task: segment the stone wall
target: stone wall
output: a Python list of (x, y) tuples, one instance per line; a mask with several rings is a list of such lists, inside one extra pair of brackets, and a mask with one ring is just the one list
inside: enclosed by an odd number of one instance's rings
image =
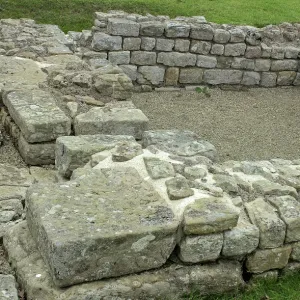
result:
[(106, 58), (111, 62), (118, 65), (139, 85), (159, 87), (164, 86), (178, 86), (206, 84), (213, 85), (220, 85), (224, 84), (235, 85), (271, 87), (277, 86), (296, 85), (300, 84), (299, 62), (298, 57), (300, 50), (300, 25), (286, 23), (276, 26), (270, 25), (260, 29), (249, 26), (222, 25), (206, 22), (205, 17), (178, 17), (174, 20), (164, 16), (155, 17), (151, 15), (144, 16), (116, 11), (117, 12), (104, 13), (96, 12), (94, 25), (91, 31), (83, 31), (81, 35), (76, 34), (77, 45), (84, 49), (85, 47), (103, 53), (102, 59)]

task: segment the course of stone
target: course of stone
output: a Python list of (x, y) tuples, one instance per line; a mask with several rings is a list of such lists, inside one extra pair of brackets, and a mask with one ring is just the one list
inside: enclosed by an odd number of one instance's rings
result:
[[(77, 42), (95, 43), (109, 45), (114, 50), (120, 50), (114, 43), (120, 40), (123, 46), (137, 41), (122, 40), (122, 36), (152, 36), (159, 30), (168, 37), (187, 37), (191, 30), (203, 34), (211, 31), (193, 29), (190, 25), (162, 27), (149, 16), (143, 19), (132, 15), (116, 20), (116, 12), (109, 14), (97, 13), (97, 28), (115, 35), (113, 39), (97, 29), (65, 35), (55, 26), (35, 24), (32, 20), (1, 20), (0, 35), (1, 48), (0, 67), (1, 124), (9, 132), (28, 167), (20, 168), (4, 164), (0, 165), (0, 242), (4, 247), (15, 276), (0, 273), (0, 299), (18, 299), (16, 280), (29, 300), (152, 299), (179, 299), (184, 295), (198, 290), (201, 294), (223, 293), (243, 288), (248, 279), (272, 278), (300, 269), (300, 162), (278, 159), (267, 161), (231, 161), (219, 163), (216, 148), (190, 131), (166, 130), (148, 131), (148, 118), (129, 101), (115, 101), (128, 99), (133, 89), (131, 79), (110, 59), (106, 60), (101, 51), (82, 51)], [(194, 18), (179, 21), (187, 23), (193, 20), (200, 26), (211, 26), (202, 18)], [(214, 45), (221, 42), (216, 37), (225, 35), (225, 29), (214, 28)], [(38, 165), (55, 164), (56, 168), (48, 170)], [(166, 18), (158, 23), (169, 24)], [(251, 37), (244, 36), (248, 44)]]

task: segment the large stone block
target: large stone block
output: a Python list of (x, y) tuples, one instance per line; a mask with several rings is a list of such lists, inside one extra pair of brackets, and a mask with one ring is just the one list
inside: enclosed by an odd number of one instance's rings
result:
[(214, 39), (213, 37), (214, 42), (218, 43), (225, 44), (228, 42), (229, 42), (230, 38), (230, 32), (226, 30), (222, 29), (216, 29), (214, 35)]
[(192, 40), (191, 44), (190, 51), (194, 53), (206, 55), (210, 52), (212, 45), (210, 42), (204, 41), (200, 41)]
[(255, 66), (255, 63), (253, 59), (249, 59), (245, 58), (234, 57), (232, 61), (231, 67), (234, 69), (250, 70), (254, 70)]
[(130, 38), (124, 38), (123, 43), (123, 50), (140, 50), (141, 42), (141, 38), (132, 38), (128, 37)]
[(216, 233), (222, 232), (226, 230), (234, 228), (237, 224), (239, 216), (239, 210), (231, 203), (225, 198), (206, 197), (208, 198), (197, 199), (194, 203), (187, 206), (184, 213), (184, 223), (183, 230), (186, 235), (198, 235)]
[(141, 35), (144, 36), (162, 36), (164, 32), (164, 24), (160, 22), (152, 21), (148, 21), (150, 22), (145, 22), (141, 23), (140, 32)]
[(252, 187), (258, 192), (264, 195), (271, 196), (282, 196), (289, 195), (294, 197), (297, 198), (298, 196), (297, 190), (291, 186), (283, 185), (266, 180), (259, 180), (254, 182), (253, 181)]
[(203, 79), (203, 70), (199, 68), (185, 68), (180, 70), (179, 82), (181, 83), (192, 84), (198, 84), (202, 83)]
[(79, 136), (69, 136), (61, 137), (56, 140), (55, 155), (55, 164), (58, 171), (62, 176), (70, 177), (73, 171), (78, 168), (84, 166), (91, 158), (93, 154), (114, 148), (117, 144), (123, 141), (135, 141), (134, 137), (129, 136), (107, 135), (81, 135)]
[(243, 72), (239, 70), (205, 70), (204, 73), (204, 82), (215, 85), (218, 84), (238, 84), (241, 82), (242, 78)]
[(251, 202), (245, 204), (248, 214), (252, 223), (256, 225), (259, 229), (260, 233), (260, 237), (259, 248), (274, 248), (283, 245), (285, 238), (286, 230), (286, 226), (282, 220), (278, 216), (274, 207), (267, 203), (261, 198), (259, 198)]
[(156, 268), (164, 264), (174, 249), (176, 242), (176, 233), (179, 222), (175, 217), (171, 209), (150, 184), (143, 180), (135, 169), (131, 168), (117, 168), (110, 169), (94, 170), (76, 180), (65, 184), (33, 185), (27, 192), (27, 219), (30, 230), (47, 265), (50, 273), (57, 286), (69, 286), (74, 284), (119, 276)]
[(288, 59), (290, 60), (285, 59), (287, 60), (273, 60), (271, 66), (271, 71), (297, 71), (298, 67), (298, 61), (296, 60)]
[(190, 30), (190, 26), (191, 25), (178, 22), (176, 22), (170, 21), (172, 22), (167, 22), (165, 28), (165, 32), (166, 36), (170, 38), (189, 37)]
[(258, 85), (259, 85), (261, 77), (260, 73), (251, 71), (246, 71), (243, 73), (243, 77), (241, 83), (243, 85), (251, 86)]
[(112, 108), (108, 110), (96, 107), (86, 113), (76, 116), (74, 121), (74, 125), (75, 135), (88, 135), (101, 134), (122, 135), (126, 135), (133, 136), (137, 139), (141, 139), (143, 133), (148, 127), (148, 118), (144, 115), (142, 111), (138, 109), (116, 108)]
[(141, 65), (156, 65), (156, 56), (157, 56), (155, 52), (139, 51), (133, 51), (131, 54), (131, 62), (132, 64)]
[(264, 87), (272, 87), (276, 86), (277, 78), (277, 73), (273, 72), (262, 72), (261, 77), (261, 81), (260, 85)]
[(277, 83), (277, 85), (283, 86), (286, 85), (292, 85), (296, 77), (296, 74), (298, 74), (294, 71), (280, 71), (282, 72), (278, 72)]
[[(138, 72), (142, 75), (143, 78), (138, 78), (138, 81), (141, 83), (147, 83), (149, 82), (154, 85), (158, 85), (163, 83), (164, 82), (165, 68), (160, 66), (142, 66), (138, 68)], [(146, 81), (146, 82), (143, 81), (147, 80)]]
[(113, 36), (100, 32), (95, 32), (93, 36), (92, 43), (91, 45), (93, 50), (98, 51), (113, 51), (122, 50), (122, 37), (120, 36)]
[(158, 38), (156, 41), (156, 50), (159, 51), (164, 51), (169, 52), (173, 50), (175, 43), (175, 41), (171, 39)]
[(213, 39), (214, 35), (214, 30), (212, 26), (208, 24), (197, 24), (197, 26), (192, 26), (191, 29), (190, 36), (192, 39), (205, 40), (210, 41)]
[(129, 64), (130, 60), (130, 51), (118, 51), (116, 52), (110, 52), (108, 56), (109, 61), (113, 64), (118, 64), (116, 65), (125, 64)]
[(58, 136), (69, 135), (71, 131), (71, 121), (57, 105), (54, 98), (48, 93), (41, 90), (16, 90), (4, 94), (3, 101), (15, 123), (17, 124), (27, 142), (32, 143), (42, 142), (55, 140)]
[(24, 222), (10, 229), (8, 234), (4, 240), (5, 247), (22, 286), (26, 290), (27, 298), (35, 300), (43, 299), (44, 300), (62, 299), (69, 300), (85, 300), (91, 297), (95, 299), (112, 299), (117, 298), (121, 300), (130, 299), (182, 299), (183, 294), (189, 294), (196, 290), (202, 295), (217, 294), (236, 290), (243, 287), (244, 283), (241, 272), (241, 265), (235, 261), (222, 261), (213, 264), (195, 265), (186, 266), (173, 264), (162, 269), (144, 272), (126, 276), (76, 285), (66, 288), (59, 288), (54, 285), (46, 266), (38, 251), (25, 222)]
[(211, 56), (199, 55), (198, 55), (197, 59), (197, 63), (195, 64), (199, 67), (204, 68), (215, 68), (217, 64), (217, 60), (216, 57)]
[(197, 58), (198, 57), (194, 54), (187, 53), (173, 52), (169, 53), (161, 52), (162, 53), (158, 53), (157, 60), (158, 63), (161, 63), (167, 66), (177, 66), (182, 67), (191, 66), (195, 66)]
[(136, 22), (123, 18), (110, 18), (109, 20), (108, 18), (107, 28), (107, 32), (112, 35), (121, 36), (130, 36), (134, 37), (139, 35), (140, 24)]
[(224, 55), (227, 56), (243, 56), (245, 54), (246, 48), (246, 44), (244, 43), (239, 43), (237, 44), (229, 44), (225, 45), (225, 50)]

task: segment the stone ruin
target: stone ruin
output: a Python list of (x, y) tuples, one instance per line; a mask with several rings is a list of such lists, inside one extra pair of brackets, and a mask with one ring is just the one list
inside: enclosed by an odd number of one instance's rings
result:
[[(120, 28), (114, 11), (111, 18), (106, 13), (107, 23), (100, 19), (101, 13), (97, 13), (98, 21), (92, 32), (63, 34), (56, 26), (35, 24), (32, 20), (0, 20), (0, 55), (1, 124), (10, 135), (29, 168), (22, 168), (1, 164), (0, 169), (0, 237), (19, 286), (30, 300), (163, 299), (179, 299), (183, 295), (197, 291), (202, 295), (232, 291), (244, 288), (248, 280), (271, 279), (300, 269), (300, 160), (273, 159), (269, 161), (230, 161), (219, 164), (216, 148), (190, 131), (168, 130), (148, 131), (148, 118), (129, 101), (117, 101), (128, 99), (135, 87), (122, 66), (117, 67), (110, 52), (105, 54), (82, 46), (83, 40), (87, 45), (101, 34), (103, 43), (112, 45), (105, 31), (125, 29), (128, 23), (134, 28), (156, 20), (128, 18)], [(0, 299), (18, 299), (14, 276), (0, 274)], [(226, 35), (224, 28), (213, 31), (216, 46), (218, 36)], [(210, 26), (203, 18), (195, 18), (195, 24)], [(37, 166), (55, 163), (56, 169), (48, 170)], [(179, 30), (177, 24), (172, 30), (167, 26), (166, 36)]]

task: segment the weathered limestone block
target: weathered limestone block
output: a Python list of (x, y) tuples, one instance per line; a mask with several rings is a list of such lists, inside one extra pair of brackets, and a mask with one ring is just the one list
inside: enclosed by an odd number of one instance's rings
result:
[(213, 39), (214, 35), (214, 30), (212, 26), (208, 24), (197, 24), (197, 26), (193, 26), (191, 27), (190, 38), (195, 39), (202, 40), (206, 40), (210, 41)]
[(251, 253), (258, 247), (259, 241), (259, 229), (254, 225), (249, 222), (248, 218), (244, 212), (241, 212), (237, 225), (237, 226), (228, 231), (224, 231), (224, 244), (222, 250), (222, 256), (232, 257), (239, 256)]
[(167, 66), (177, 66), (182, 67), (191, 66), (195, 66), (197, 58), (198, 57), (194, 54), (189, 53), (171, 52), (173, 53), (159, 52), (157, 58), (157, 62), (163, 64)]
[(130, 51), (119, 51), (117, 52), (110, 52), (108, 56), (108, 60), (113, 64), (118, 64), (116, 65), (125, 64), (129, 64), (130, 60)]
[(285, 58), (292, 59), (297, 59), (300, 52), (300, 49), (295, 47), (286, 47), (285, 50)]
[(213, 177), (216, 183), (214, 184), (218, 187), (222, 188), (222, 190), (228, 193), (237, 193), (238, 191), (238, 186), (236, 180), (232, 176), (220, 174), (215, 174)]
[(222, 249), (223, 243), (223, 233), (219, 233), (215, 234), (209, 234), (197, 236), (186, 236), (179, 244), (179, 251), (178, 255), (180, 259), (184, 262), (191, 263), (200, 263), (217, 260), (220, 255)]
[(239, 43), (237, 44), (229, 44), (225, 45), (225, 50), (224, 55), (227, 56), (243, 56), (245, 54), (246, 48), (246, 44), (244, 43)]
[(18, 295), (17, 286), (15, 278), (11, 275), (6, 275), (0, 274), (0, 299), (6, 300), (17, 300), (19, 299)]
[(278, 270), (270, 270), (272, 271), (268, 271), (258, 274), (253, 274), (251, 278), (251, 282), (258, 282), (263, 281), (272, 282), (276, 282), (278, 279)]
[(243, 73), (243, 77), (241, 83), (243, 85), (251, 86), (258, 85), (259, 85), (260, 81), (261, 78), (260, 73), (251, 71), (246, 71)]
[(286, 226), (286, 235), (285, 242), (287, 243), (296, 241), (300, 241), (300, 203), (294, 198), (290, 196), (284, 196), (280, 197), (273, 197), (269, 199), (270, 203), (277, 208), (280, 218), (285, 222)]
[(201, 155), (209, 158), (212, 160), (217, 160), (217, 154), (216, 150), (214, 146), (208, 142), (200, 139), (197, 135), (190, 131), (174, 130), (157, 130), (155, 131), (148, 131), (144, 132), (142, 140), (143, 146), (146, 147), (152, 145), (159, 149), (168, 153), (171, 153), (180, 156), (184, 156), (189, 157)]
[(144, 22), (140, 24), (140, 35), (145, 36), (155, 36), (159, 37), (163, 35), (164, 31), (164, 24), (160, 22), (155, 21), (152, 21), (148, 22)]
[(300, 262), (300, 242), (296, 242), (298, 243), (293, 243), (292, 245), (292, 249), (291, 258), (292, 260)]
[(209, 42), (204, 41), (200, 41), (192, 40), (191, 44), (190, 51), (194, 53), (206, 55), (209, 54), (210, 50), (211, 50), (212, 44)]
[(226, 44), (230, 39), (230, 32), (226, 31), (228, 30), (220, 29), (216, 29), (214, 33), (214, 39), (213, 37), (214, 42), (222, 44)]
[(155, 157), (144, 157), (144, 162), (147, 170), (149, 174), (152, 179), (157, 179), (171, 177), (175, 176), (175, 172), (173, 167), (171, 163), (167, 162)]
[(286, 226), (282, 220), (278, 216), (276, 212), (275, 208), (266, 202), (262, 198), (258, 198), (251, 202), (245, 204), (246, 209), (250, 218), (251, 222), (259, 228), (260, 232), (260, 238), (259, 247), (263, 249), (264, 248), (273, 248), (281, 246), (284, 242), (286, 233)]
[(297, 71), (298, 67), (298, 61), (296, 60), (291, 60), (293, 59), (286, 60), (286, 59), (284, 60), (273, 60), (271, 66), (271, 71)]
[(112, 169), (92, 170), (87, 174), (70, 183), (47, 185), (33, 185), (27, 192), (27, 219), (30, 230), (47, 265), (51, 275), (56, 285), (62, 287), (103, 278), (116, 277), (159, 267), (165, 263), (175, 246), (176, 233), (179, 222), (175, 217), (172, 211), (150, 184), (143, 180), (134, 168), (114, 168)]
[(242, 78), (243, 72), (239, 70), (220, 70), (214, 69), (216, 70), (205, 70), (204, 73), (204, 81), (210, 84), (238, 84), (241, 82)]
[(190, 30), (190, 26), (191, 25), (178, 22), (174, 22), (172, 21), (166, 23), (165, 30), (166, 37), (172, 38), (189, 37)]
[(134, 38), (128, 37), (130, 38), (124, 38), (123, 43), (123, 50), (140, 50), (141, 42), (141, 38)]
[(276, 46), (272, 46), (271, 51), (271, 58), (276, 59), (284, 59), (285, 49), (282, 47)]
[(126, 141), (134, 142), (135, 141), (134, 137), (130, 136), (120, 135), (81, 135), (77, 136), (67, 136), (61, 137), (56, 140), (55, 157), (55, 164), (57, 169), (60, 174), (66, 177), (70, 177), (73, 171), (78, 168), (84, 166), (91, 158), (93, 154), (107, 150), (113, 149), (119, 142)]
[[(228, 291), (235, 291), (244, 286), (241, 271), (241, 265), (237, 262), (220, 261), (219, 263), (215, 264), (184, 266), (174, 264), (160, 270), (149, 271), (138, 274), (130, 275), (114, 279), (104, 280), (76, 285), (62, 289), (54, 286), (53, 282), (29, 232), (25, 221), (23, 223), (12, 228), (4, 240), (5, 246), (9, 254), (9, 258), (14, 267), (21, 284), (27, 292), (27, 298), (34, 300), (50, 300), (62, 298), (66, 300), (85, 300), (92, 295), (97, 299), (112, 299), (117, 297), (119, 300), (134, 299), (146, 299), (155, 298), (167, 299), (169, 298), (179, 300), (183, 294), (189, 294), (196, 290), (202, 295), (221, 293)], [(36, 277), (37, 273), (42, 276)]]
[(149, 121), (147, 117), (143, 114), (141, 110), (137, 109), (117, 108), (113, 108), (106, 110), (101, 108), (95, 107), (90, 110), (86, 113), (76, 116), (74, 121), (74, 125), (75, 135), (89, 135), (100, 134), (123, 135), (128, 135), (133, 136), (137, 139), (141, 139), (143, 131), (147, 130)]
[(294, 71), (280, 71), (282, 72), (278, 72), (277, 83), (277, 85), (292, 85), (295, 79), (297, 73)]
[(155, 38), (147, 37), (142, 37), (141, 40), (141, 49), (146, 51), (150, 51), (154, 49), (156, 44), (156, 40)]
[(180, 52), (188, 52), (189, 50), (190, 45), (190, 41), (185, 39), (176, 39), (175, 41), (175, 45), (174, 50)]
[(261, 47), (259, 46), (247, 46), (245, 54), (246, 59), (247, 58), (260, 58), (261, 56), (262, 50), (261, 52)]
[(231, 203), (225, 198), (206, 197), (208, 198), (197, 199), (194, 203), (187, 206), (184, 215), (184, 225), (183, 230), (186, 235), (195, 235), (208, 234), (222, 232), (226, 230), (231, 229), (236, 226), (238, 221), (239, 215), (239, 210)]
[(276, 73), (268, 72), (262, 72), (261, 77), (261, 86), (266, 87), (272, 87), (276, 86), (277, 79), (277, 75)]
[(197, 179), (201, 179), (207, 176), (207, 171), (204, 167), (200, 166), (186, 166), (183, 171), (184, 175), (187, 179), (193, 180)]
[(107, 28), (107, 32), (110, 34), (118, 36), (130, 36), (134, 37), (135, 36), (139, 36), (139, 34), (140, 24), (136, 22), (126, 19), (122, 18), (110, 18), (109, 20), (108, 18)]
[(138, 73), (142, 75), (142, 77), (141, 79), (138, 75), (138, 82), (141, 83), (145, 83), (149, 82), (154, 85), (158, 85), (163, 83), (164, 82), (165, 68), (160, 66), (142, 66), (138, 68)]
[(258, 71), (265, 72), (270, 70), (271, 65), (271, 61), (267, 59), (256, 59), (255, 62), (255, 69), (253, 70)]
[(33, 178), (29, 173), (28, 169), (26, 168), (18, 168), (12, 165), (6, 164), (0, 164), (0, 186), (18, 186), (29, 187), (33, 182)]
[(170, 85), (172, 86), (176, 86), (178, 84), (179, 74), (179, 68), (173, 67), (169, 67), (171, 68), (167, 68), (165, 74), (165, 83), (168, 87)]
[(213, 44), (211, 48), (210, 53), (214, 55), (223, 55), (224, 53), (224, 47), (225, 49), (224, 45), (220, 44)]
[(281, 275), (283, 276), (290, 275), (290, 276), (296, 273), (296, 274), (299, 273), (300, 269), (300, 263), (298, 262), (291, 262), (287, 264), (282, 270)]
[(197, 56), (197, 61), (196, 65), (199, 67), (206, 68), (215, 68), (217, 64), (217, 60), (216, 57), (200, 55)]
[(41, 90), (16, 90), (4, 94), (3, 101), (7, 108), (11, 116), (20, 129), (25, 139), (30, 143), (42, 142), (55, 140), (58, 136), (69, 135), (71, 131), (71, 121), (57, 105), (56, 106), (55, 100), (50, 94)]
[(234, 69), (254, 70), (255, 64), (253, 59), (251, 59), (235, 57), (232, 61), (231, 67)]
[(168, 180), (165, 183), (167, 188), (167, 192), (170, 199), (171, 200), (177, 200), (192, 196), (194, 195), (194, 191), (189, 187), (188, 181), (183, 177), (179, 176)]
[(254, 273), (261, 273), (269, 270), (276, 269), (282, 269), (287, 265), (291, 251), (292, 250), (291, 246), (285, 246), (285, 247), (263, 250), (258, 250), (252, 254), (248, 256), (246, 262), (246, 266), (249, 272)]
[(233, 59), (233, 57), (218, 56), (217, 59), (218, 61), (217, 68), (222, 69), (229, 69), (231, 66)]
[(180, 70), (179, 82), (181, 83), (194, 84), (199, 84), (203, 82), (203, 70), (199, 68), (185, 68)]
[(244, 31), (239, 28), (233, 28), (229, 30), (230, 34), (230, 42), (233, 43), (237, 43), (244, 42), (245, 40), (246, 35)]
[(289, 195), (297, 198), (298, 194), (295, 188), (285, 185), (285, 186), (266, 180), (260, 180), (259, 181), (255, 181), (252, 185), (255, 190), (260, 193), (264, 195), (273, 196), (282, 196)]
[(155, 52), (137, 51), (133, 51), (131, 54), (131, 63), (133, 64), (145, 66), (144, 65), (150, 66), (148, 65), (156, 65), (156, 54)]
[(54, 183), (58, 181), (56, 181), (57, 175), (57, 171), (54, 169), (47, 169), (47, 168), (31, 166), (30, 169), (30, 173), (34, 179), (35, 183)]
[(128, 161), (139, 155), (143, 154), (143, 152), (142, 148), (140, 144), (134, 141), (121, 141), (123, 142), (119, 142), (113, 150), (112, 153), (112, 161), (117, 162), (123, 162)]
[(91, 46), (93, 50), (98, 51), (113, 51), (122, 50), (122, 37), (120, 36), (111, 36), (101, 32), (95, 32), (93, 36), (92, 42)]
[(46, 165), (53, 164), (55, 159), (55, 142), (37, 143), (28, 143), (21, 133), (17, 143), (18, 150), (21, 156), (24, 160), (26, 164), (31, 165)]
[(265, 43), (261, 43), (262, 52), (261, 57), (264, 58), (270, 58), (272, 53), (272, 48), (266, 45)]
[(296, 76), (294, 80), (293, 85), (298, 86), (300, 85), (300, 73), (296, 73)]
[(137, 78), (137, 66), (133, 65), (119, 65), (119, 66), (128, 77), (133, 81), (135, 81)]
[(164, 51), (169, 52), (173, 50), (175, 43), (175, 41), (171, 39), (159, 38), (156, 41), (156, 50), (159, 51)]
[(8, 200), (13, 199), (17, 199), (24, 200), (27, 189), (27, 187), (19, 186), (13, 186), (7, 185), (9, 186), (0, 186), (0, 201)]

